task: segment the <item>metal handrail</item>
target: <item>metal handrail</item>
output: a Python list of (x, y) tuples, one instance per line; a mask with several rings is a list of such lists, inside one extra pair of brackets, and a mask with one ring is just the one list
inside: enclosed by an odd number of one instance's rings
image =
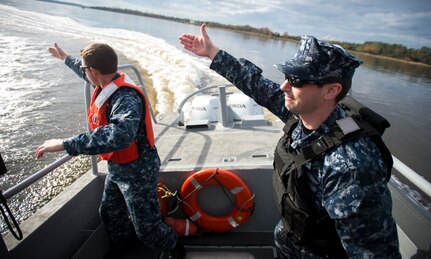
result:
[(231, 87), (235, 86), (231, 84), (227, 84), (225, 85), (211, 85), (200, 89), (190, 94), (183, 98), (183, 99), (179, 105), (177, 112), (181, 114), (182, 110), (183, 107), (188, 100), (189, 99), (195, 95), (199, 94), (200, 93), (209, 89), (210, 89), (222, 86), (227, 87)]
[[(73, 157), (69, 155), (65, 155), (51, 164), (31, 175), (19, 183), (4, 192), (3, 195), (6, 199), (9, 199), (43, 177), (69, 160)], [(140, 87), (143, 91), (146, 97), (147, 96), (142, 78), (139, 72), (135, 66), (128, 64), (118, 66), (118, 70), (125, 69), (132, 69), (135, 73), (139, 81)], [(85, 108), (87, 112), (90, 106), (91, 90), (91, 86), (88, 82), (84, 82), (84, 88)], [(92, 155), (91, 158), (92, 169), (93, 175), (98, 175), (97, 156)], [(156, 119), (150, 104), (149, 106), (151, 115), (154, 122), (157, 123)], [(87, 124), (87, 129), (90, 130), (88, 123)]]
[[(183, 107), (188, 100), (192, 97), (196, 95), (209, 89), (216, 88), (216, 87), (219, 88), (219, 95), (220, 93), (220, 89), (223, 88), (227, 87), (231, 87), (235, 86), (231, 84), (222, 85), (216, 84), (218, 85), (211, 85), (200, 89), (190, 94), (183, 98), (183, 99), (179, 105), (177, 111), (179, 114), (178, 121), (179, 125), (184, 125), (184, 120)], [(222, 118), (223, 122), (223, 126), (227, 126), (225, 125), (227, 122), (227, 118), (223, 115), (225, 114), (220, 114), (220, 115)], [(222, 91), (224, 97), (225, 99), (225, 93), (226, 92)]]
[(3, 193), (4, 197), (8, 199), (15, 195), (29, 186), (35, 182), (58, 167), (72, 158), (73, 157), (69, 155), (65, 155), (51, 164), (42, 169), (35, 173), (30, 176), (14, 186)]
[[(84, 85), (84, 89), (85, 107), (85, 111), (88, 111), (90, 106), (91, 90), (91, 85), (87, 82), (85, 82)], [(97, 161), (97, 157), (93, 155), (91, 157), (90, 155), (91, 162), (91, 166), (93, 175), (97, 175), (98, 173)], [(87, 130), (91, 131), (90, 125), (89, 125), (86, 120), (87, 128)]]
[(392, 156), (393, 160), (393, 167), (406, 178), (411, 182), (418, 188), (423, 192), (429, 196), (427, 197), (431, 197), (431, 183), (426, 180), (426, 179), (418, 174), (413, 170), (394, 156)]
[[(149, 101), (149, 99), (144, 86), (144, 83), (141, 76), (139, 72), (135, 66), (130, 64), (127, 64), (118, 66), (118, 67), (119, 70), (128, 68), (133, 70), (135, 73), (139, 81), (139, 85), (141, 89), (144, 93), (147, 98), (148, 103)], [(154, 114), (153, 110), (151, 107), (151, 105), (149, 105), (150, 112), (153, 122), (157, 124), (158, 123), (155, 115)]]
[[(51, 164), (33, 174), (26, 178), (22, 181), (4, 192), (3, 195), (7, 200), (17, 194), (40, 179), (72, 158), (70, 155), (66, 155), (56, 160)], [(90, 104), (90, 84), (86, 82), (84, 84), (84, 88), (85, 106), (87, 112)], [(97, 165), (97, 160), (96, 156), (91, 156), (91, 160), (92, 168), (93, 175), (97, 175), (98, 170)], [(90, 125), (87, 125), (88, 130)]]

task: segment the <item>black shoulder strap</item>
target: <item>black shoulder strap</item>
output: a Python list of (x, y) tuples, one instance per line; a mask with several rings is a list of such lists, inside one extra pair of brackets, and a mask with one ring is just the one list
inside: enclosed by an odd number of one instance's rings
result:
[(370, 136), (373, 140), (377, 146), (381, 154), (382, 158), (386, 165), (388, 174), (387, 179), (389, 182), (393, 165), (393, 160), (392, 155), (390, 151), (385, 144), (381, 136), (382, 136), (385, 130), (390, 127), (390, 123), (383, 117), (369, 108), (365, 106), (356, 100), (349, 96), (346, 96), (340, 103), (343, 109), (345, 109), (349, 114), (354, 115), (360, 118), (370, 124), (374, 129), (378, 131), (379, 135), (374, 135), (374, 134)]
[(321, 155), (327, 151), (349, 141), (359, 137), (364, 136), (379, 135), (377, 131), (370, 125), (366, 121), (362, 121), (352, 116), (347, 118), (352, 120), (349, 122), (357, 128), (349, 129), (341, 128), (339, 124), (335, 124), (332, 128), (331, 131), (312, 142), (308, 145), (301, 148), (299, 152), (295, 157), (295, 161), (298, 166), (302, 165), (317, 157)]
[(355, 115), (360, 117), (366, 121), (370, 124), (378, 131), (381, 136), (386, 129), (390, 127), (390, 123), (383, 117), (351, 97), (347, 95), (340, 103), (341, 107), (351, 115)]
[(283, 130), (289, 137), (290, 135), (296, 126), (299, 121), (299, 119), (292, 114), (289, 118), (284, 127), (283, 126)]
[(364, 106), (352, 98), (346, 96), (347, 100), (343, 100), (342, 106), (351, 116), (346, 118), (348, 121), (350, 117), (354, 123), (349, 122), (352, 126), (356, 125), (356, 128), (343, 127), (341, 123), (338, 123), (333, 126), (330, 132), (322, 136), (306, 146), (301, 148), (299, 152), (294, 156), (295, 164), (299, 167), (328, 151), (329, 150), (349, 141), (364, 136), (369, 136), (376, 144), (386, 165), (388, 174), (387, 173), (386, 180), (390, 179), (393, 162), (392, 156), (389, 150), (382, 140), (381, 136), (386, 128), (390, 127), (389, 122), (384, 118), (370, 109)]

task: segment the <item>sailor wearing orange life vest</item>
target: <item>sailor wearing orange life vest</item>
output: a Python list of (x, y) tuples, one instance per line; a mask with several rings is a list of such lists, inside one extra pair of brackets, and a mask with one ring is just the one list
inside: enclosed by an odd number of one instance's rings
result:
[(100, 154), (101, 158), (108, 161), (108, 173), (106, 177), (103, 195), (99, 210), (101, 218), (116, 249), (109, 254), (114, 257), (123, 254), (136, 236), (146, 245), (160, 251), (170, 251), (174, 253), (178, 249), (176, 245), (178, 238), (177, 234), (162, 221), (158, 199), (157, 190), (160, 162), (157, 150), (154, 144), (154, 139), (148, 103), (142, 91), (123, 73), (117, 73), (117, 57), (115, 51), (106, 44), (91, 44), (81, 51), (82, 61), (67, 55), (64, 51), (56, 45), (48, 50), (55, 57), (59, 58), (79, 76), (96, 87), (93, 94), (89, 111), (89, 123), (92, 130), (63, 140), (53, 139), (47, 141), (37, 149), (35, 156), (39, 158), (46, 152), (53, 152), (65, 149), (69, 155), (75, 156), (80, 154), (93, 155)]
[[(124, 73), (118, 73), (119, 76), (107, 85), (100, 87), (98, 85), (93, 93), (88, 114), (88, 122), (92, 131), (99, 127), (107, 125), (109, 124), (106, 111), (107, 109), (107, 102), (112, 95), (121, 87), (130, 87), (140, 94), (145, 104), (145, 116), (144, 116), (146, 135), (145, 139), (150, 147), (154, 147), (154, 136), (148, 103), (143, 92), (139, 87), (135, 86), (133, 81)], [(132, 139), (132, 143), (127, 148), (108, 153), (100, 154), (101, 159), (110, 161), (122, 164), (132, 162), (138, 158), (138, 151), (136, 142)]]

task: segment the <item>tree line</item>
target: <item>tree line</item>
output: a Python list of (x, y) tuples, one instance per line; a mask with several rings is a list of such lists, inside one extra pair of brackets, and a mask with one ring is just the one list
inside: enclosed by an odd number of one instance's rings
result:
[[(382, 42), (367, 41), (361, 44), (359, 43), (354, 43), (335, 41), (329, 41), (334, 44), (337, 44), (348, 50), (366, 53), (404, 60), (407, 61), (422, 63), (431, 65), (431, 48), (427, 47), (417, 48), (419, 49), (409, 48), (400, 44), (390, 44)], [(220, 23), (207, 22), (207, 24), (222, 28), (246, 32), (266, 36), (271, 38), (291, 40), (296, 41), (300, 41), (300, 36), (291, 36), (286, 32), (282, 34), (272, 31), (268, 28), (254, 28), (248, 25), (240, 26), (218, 24)]]
[[(359, 43), (354, 43), (335, 41), (331, 41), (331, 43), (339, 45), (348, 50), (366, 53), (409, 61), (431, 65), (431, 48), (427, 47), (417, 48), (419, 49), (409, 48), (400, 44), (391, 44), (380, 42), (368, 41), (361, 44)], [(107, 11), (117, 12), (154, 18), (164, 19), (184, 23), (200, 24), (204, 22), (209, 26), (262, 36), (277, 39), (296, 41), (300, 41), (300, 36), (296, 36), (290, 35), (286, 32), (282, 34), (273, 31), (266, 27), (261, 28), (257, 28), (247, 25), (231, 25), (208, 21), (197, 21), (189, 19), (180, 18), (145, 12), (134, 10), (110, 7), (90, 6), (79, 5), (83, 8), (89, 8)], [(44, 1), (67, 4), (70, 3), (53, 0), (38, 0), (40, 1)]]
[[(408, 48), (406, 46), (399, 44), (391, 44), (380, 42), (367, 41), (361, 44), (359, 43), (354, 43), (335, 41), (331, 41), (331, 43), (337, 44), (348, 50), (355, 51), (377, 55), (399, 59), (407, 61), (422, 63), (431, 65), (431, 48), (427, 47), (423, 47), (418, 49)], [(254, 34), (271, 38), (295, 41), (299, 41), (301, 36), (294, 36), (290, 35), (286, 32), (282, 34), (273, 31), (266, 27), (261, 28), (257, 28), (247, 25), (235, 25), (223, 24), (209, 21), (198, 21), (187, 19), (172, 17), (133, 10), (117, 8), (103, 7), (89, 7), (91, 8), (124, 13), (164, 19), (185, 23), (201, 24), (201, 23), (205, 22), (208, 26), (237, 31)]]

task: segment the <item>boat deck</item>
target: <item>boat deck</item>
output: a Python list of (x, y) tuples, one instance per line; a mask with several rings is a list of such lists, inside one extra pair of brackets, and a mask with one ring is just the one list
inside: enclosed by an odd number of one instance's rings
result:
[(224, 127), (220, 125), (203, 122), (199, 125), (195, 125), (186, 128), (186, 126), (178, 127), (178, 122), (172, 114), (171, 117), (165, 117), (161, 122), (153, 125), (155, 131), (157, 148), (162, 161), (162, 171), (183, 170), (194, 170), (213, 167), (234, 168), (264, 166), (272, 167), (274, 149), (275, 145), (282, 134), (282, 125), (280, 121), (271, 122), (263, 121), (254, 121), (254, 123), (231, 123), (230, 127)]
[[(166, 117), (154, 125), (157, 147), (162, 161), (160, 179), (171, 191), (180, 191), (183, 181), (197, 171), (210, 168), (219, 168), (233, 172), (245, 182), (254, 194), (255, 209), (251, 217), (236, 229), (226, 233), (203, 233), (202, 235), (180, 238), (186, 249), (186, 258), (213, 259), (211, 258), (262, 259), (277, 258), (274, 245), (273, 230), (279, 219), (273, 197), (272, 182), (272, 167), (274, 146), (282, 134), (282, 125), (278, 122), (263, 124), (253, 118), (244, 124), (235, 123), (229, 127), (206, 123), (191, 127), (179, 126), (175, 117)], [(0, 251), (9, 251), (2, 253), (2, 259), (27, 258), (58, 258), (93, 259), (102, 258), (110, 252), (111, 244), (98, 214), (104, 179), (107, 169), (105, 162), (99, 162), (98, 167), (99, 176), (94, 175), (89, 171), (30, 218), (20, 225), (25, 238), (21, 241), (16, 241), (10, 234), (4, 238), (5, 248), (0, 247)], [(400, 189), (391, 181), (391, 189), (394, 206), (393, 214), (399, 226), (400, 247), (403, 258), (429, 258), (430, 244), (430, 219), (414, 206)], [(226, 200), (220, 188), (211, 186), (199, 191), (199, 206), (207, 213), (213, 215), (224, 215), (230, 212), (232, 207)], [(165, 259), (169, 256), (139, 244), (121, 258)], [(171, 215), (181, 218), (187, 217), (181, 207)], [(174, 207), (175, 201), (168, 201), (170, 209)]]
[[(255, 233), (235, 232), (229, 233), (205, 233), (199, 236), (181, 237), (180, 242), (185, 246), (185, 259), (213, 259), (217, 258), (230, 259), (245, 259), (260, 258), (264, 259), (277, 258), (275, 247), (273, 241), (273, 234), (268, 232)], [(100, 253), (101, 250), (95, 250), (96, 247), (105, 248), (102, 250), (107, 252), (106, 256), (109, 258), (109, 252), (106, 248), (110, 244), (102, 224), (94, 235), (94, 238), (88, 241), (72, 258), (76, 259), (95, 258), (103, 258), (103, 254)], [(142, 244), (137, 244), (131, 250), (121, 256), (122, 259), (136, 259), (140, 258), (153, 259), (163, 259), (168, 258), (168, 254), (163, 252), (159, 252), (149, 248)]]

